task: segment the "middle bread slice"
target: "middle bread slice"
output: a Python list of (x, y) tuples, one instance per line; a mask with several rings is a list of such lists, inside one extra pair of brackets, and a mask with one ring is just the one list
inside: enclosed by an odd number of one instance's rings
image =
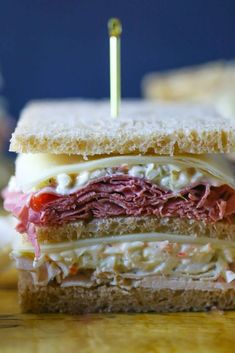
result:
[[(212, 223), (191, 219), (177, 217), (143, 216), (139, 216), (135, 217), (132, 216), (128, 217), (96, 218), (88, 221), (82, 220), (61, 225), (36, 227), (36, 232), (39, 243), (53, 243), (71, 241), (89, 238), (98, 238), (108, 236), (121, 235), (137, 233), (150, 233), (154, 232), (172, 234), (179, 234), (187, 236), (204, 237), (235, 241), (235, 223), (233, 219), (229, 222), (226, 220), (222, 220), (218, 222)], [(27, 235), (25, 235), (25, 239), (27, 239)]]

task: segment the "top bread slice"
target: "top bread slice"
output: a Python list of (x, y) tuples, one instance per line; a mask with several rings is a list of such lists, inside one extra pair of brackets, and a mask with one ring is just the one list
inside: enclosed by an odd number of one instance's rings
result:
[(85, 158), (89, 156), (109, 154), (143, 154), (150, 153), (172, 155), (190, 153), (200, 154), (205, 153), (228, 153), (235, 150), (235, 122), (219, 114), (216, 110), (209, 106), (190, 103), (170, 103), (150, 102), (142, 100), (122, 101), (120, 117), (114, 118), (110, 117), (110, 108), (108, 100), (86, 100), (72, 99), (66, 100), (37, 101), (29, 103), (22, 112), (20, 120), (11, 140), (10, 151), (26, 153), (80, 154)]

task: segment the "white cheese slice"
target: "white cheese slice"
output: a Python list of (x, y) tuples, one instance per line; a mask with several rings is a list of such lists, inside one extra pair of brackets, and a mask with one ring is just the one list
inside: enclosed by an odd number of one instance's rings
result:
[(16, 183), (18, 188), (24, 192), (26, 192), (50, 178), (54, 178), (61, 173), (72, 174), (78, 174), (84, 171), (90, 171), (98, 169), (121, 166), (122, 164), (135, 165), (139, 165), (151, 163), (162, 165), (173, 164), (183, 168), (193, 167), (197, 169), (207, 176), (211, 176), (216, 179), (235, 188), (235, 178), (224, 155), (184, 155), (171, 157), (171, 156), (139, 156), (134, 155), (116, 156), (100, 158), (95, 158), (85, 161), (79, 156), (40, 154), (20, 154), (16, 161)]
[[(210, 243), (215, 247), (220, 248), (224, 247), (231, 248), (235, 248), (235, 242), (205, 237), (199, 237), (180, 235), (171, 234), (165, 233), (158, 233), (155, 232), (151, 233), (143, 233), (123, 235), (116, 235), (107, 237), (82, 239), (74, 241), (49, 244), (40, 244), (41, 255), (53, 252), (54, 253), (59, 253), (63, 251), (67, 251), (80, 248), (99, 245), (104, 244), (125, 243), (125, 244), (139, 241), (143, 242), (166, 241), (177, 243), (186, 244), (206, 244)], [(23, 241), (20, 238), (17, 243), (14, 244), (14, 254), (23, 254), (28, 253), (34, 254), (34, 249), (32, 245)]]

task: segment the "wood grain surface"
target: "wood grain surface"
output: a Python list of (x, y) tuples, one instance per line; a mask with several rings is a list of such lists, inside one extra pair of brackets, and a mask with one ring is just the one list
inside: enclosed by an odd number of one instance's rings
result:
[(0, 353), (46, 353), (63, 352), (72, 353), (76, 352), (83, 353), (155, 353), (190, 353), (199, 352), (218, 353), (235, 353), (235, 312), (224, 313), (216, 311), (208, 313), (149, 314), (114, 314), (104, 315), (100, 314), (80, 316), (73, 316), (57, 314), (44, 315), (21, 314), (17, 302), (17, 292), (13, 290), (0, 290)]

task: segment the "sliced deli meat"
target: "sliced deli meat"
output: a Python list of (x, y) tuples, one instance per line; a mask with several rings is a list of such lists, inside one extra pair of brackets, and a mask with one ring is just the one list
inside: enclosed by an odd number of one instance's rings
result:
[(88, 220), (92, 218), (103, 218), (121, 216), (141, 216), (182, 217), (208, 222), (216, 222), (225, 218), (229, 220), (235, 212), (235, 190), (228, 185), (212, 186), (207, 183), (203, 183), (192, 185), (177, 192), (162, 189), (158, 186), (142, 178), (131, 177), (126, 175), (116, 175), (103, 177), (91, 182), (76, 192), (69, 195), (60, 195), (53, 188), (49, 187), (44, 188), (37, 192), (25, 194), (21, 192), (11, 192), (6, 190), (4, 194), (5, 199), (4, 208), (11, 212), (18, 218), (19, 222), (16, 228), (22, 233), (27, 233), (32, 243), (36, 246), (35, 226), (49, 226), (67, 223), (79, 220)]

